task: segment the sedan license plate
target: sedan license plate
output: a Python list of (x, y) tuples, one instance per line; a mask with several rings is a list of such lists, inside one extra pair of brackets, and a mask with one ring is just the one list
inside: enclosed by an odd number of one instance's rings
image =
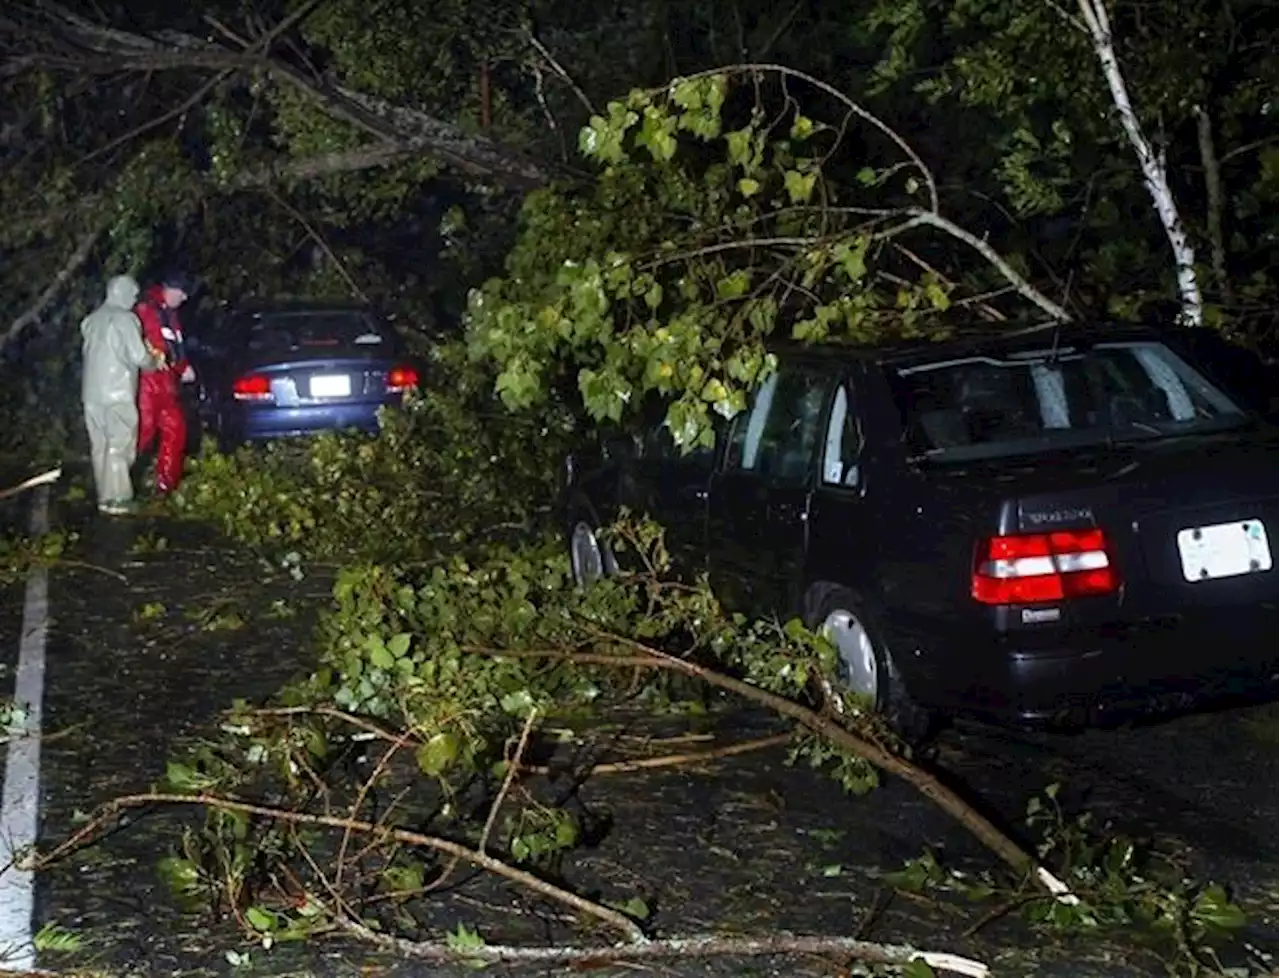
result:
[(1190, 582), (1218, 579), (1268, 571), (1272, 568), (1273, 562), (1265, 527), (1260, 520), (1250, 519), (1235, 522), (1183, 529), (1177, 533), (1177, 544), (1182, 563), (1184, 578)]
[(338, 375), (316, 375), (311, 377), (309, 383), (309, 391), (311, 396), (315, 398), (327, 398), (348, 397), (351, 393), (351, 383), (349, 375), (342, 374)]

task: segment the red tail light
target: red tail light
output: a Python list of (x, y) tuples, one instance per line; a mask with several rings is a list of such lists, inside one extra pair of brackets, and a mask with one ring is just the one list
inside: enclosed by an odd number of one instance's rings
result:
[(420, 379), (418, 371), (412, 367), (406, 366), (399, 366), (390, 370), (387, 375), (387, 391), (392, 393), (405, 391), (418, 385)]
[(1112, 563), (1104, 533), (1099, 528), (1038, 534), (1026, 534), (990, 537), (978, 546), (971, 583), (971, 595), (977, 602), (989, 605), (1015, 605), (1047, 602), (1111, 593), (1119, 589), (1120, 577)]
[(233, 385), (233, 399), (244, 401), (264, 401), (273, 399), (270, 380), (267, 376), (259, 374), (251, 374), (238, 378)]

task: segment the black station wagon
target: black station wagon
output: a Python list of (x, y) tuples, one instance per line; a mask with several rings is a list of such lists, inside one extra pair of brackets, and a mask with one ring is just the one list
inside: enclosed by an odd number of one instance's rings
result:
[(660, 424), (638, 438), (606, 442), (603, 451), (569, 459), (566, 526), (576, 577), (585, 582), (616, 567), (596, 533), (624, 505), (664, 523), (672, 555), (690, 571), (706, 570), (725, 606), (755, 614), (795, 616), (824, 631), (839, 651), (840, 681), (871, 699), (904, 733), (919, 734), (940, 713), (966, 713), (1020, 723), (1095, 722), (1107, 714), (1195, 697), (1211, 677), (1242, 680), (1255, 691), (1273, 687), (1277, 668), (1277, 431), (1271, 420), (1248, 408), (1245, 387), (1188, 353), (1178, 334), (1144, 327), (1078, 327), (1026, 330), (897, 348), (777, 348), (778, 367), (710, 450), (682, 456)]

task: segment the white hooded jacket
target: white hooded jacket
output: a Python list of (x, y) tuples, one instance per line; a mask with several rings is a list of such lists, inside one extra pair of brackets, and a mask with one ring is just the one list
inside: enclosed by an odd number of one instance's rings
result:
[(85, 405), (103, 405), (135, 402), (140, 369), (154, 368), (156, 363), (143, 342), (139, 320), (132, 310), (139, 292), (138, 283), (131, 276), (115, 276), (108, 282), (105, 301), (81, 322), (83, 358), (82, 397)]

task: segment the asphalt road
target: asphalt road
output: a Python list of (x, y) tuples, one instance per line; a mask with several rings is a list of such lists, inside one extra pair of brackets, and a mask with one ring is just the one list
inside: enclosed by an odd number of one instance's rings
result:
[[(786, 766), (781, 751), (734, 758), (706, 771), (671, 770), (587, 784), (580, 803), (612, 821), (612, 831), (578, 859), (569, 874), (578, 884), (641, 894), (656, 908), (655, 926), (669, 934), (726, 926), (757, 933), (774, 929), (849, 934), (874, 919), (868, 939), (912, 942), (994, 961), (997, 975), (1155, 975), (1164, 973), (1156, 957), (1125, 944), (1084, 938), (1052, 946), (1009, 921), (963, 937), (972, 915), (898, 899), (874, 915), (885, 892), (874, 874), (895, 869), (929, 845), (941, 847), (955, 866), (976, 872), (993, 864), (970, 838), (909, 786), (893, 782), (863, 798), (849, 797), (820, 775)], [(119, 794), (145, 789), (162, 774), (166, 758), (181, 738), (201, 734), (234, 697), (262, 698), (308, 668), (310, 629), (330, 584), (318, 570), (299, 582), (189, 528), (86, 518), (84, 505), (54, 503), (52, 518), (84, 532), (77, 556), (95, 569), (54, 569), (49, 586), (50, 624), (44, 697), (40, 831), (45, 845), (65, 836), (87, 811)], [(939, 762), (996, 814), (1016, 825), (1028, 798), (1053, 780), (1063, 783), (1063, 797), (1126, 833), (1158, 835), (1185, 848), (1194, 874), (1231, 885), (1252, 911), (1250, 940), (1275, 955), (1278, 815), (1277, 715), (1274, 706), (1214, 711), (1139, 728), (1050, 737), (966, 726), (946, 732), (938, 746)], [(155, 874), (155, 864), (191, 817), (168, 812), (130, 824), (78, 859), (36, 877), (33, 931), (53, 923), (78, 937), (79, 951), (41, 953), (41, 966), (91, 965), (107, 975), (465, 975), (470, 970), (396, 964), (347, 944), (247, 950), (227, 922), (179, 914)], [(468, 922), (493, 939), (537, 940), (551, 931), (543, 910), (477, 878), (442, 901), (440, 923)], [(808, 959), (655, 964), (655, 975), (836, 975), (829, 965)], [(10, 689), (22, 630), (23, 587), (0, 590), (1, 681)], [(762, 717), (734, 713), (702, 722), (724, 738), (761, 732)], [(232, 968), (227, 950), (250, 951), (251, 965)], [(599, 974), (635, 975), (631, 968), (599, 970)], [(227, 628), (208, 625), (229, 610)], [(9, 506), (0, 517), (22, 517)]]

